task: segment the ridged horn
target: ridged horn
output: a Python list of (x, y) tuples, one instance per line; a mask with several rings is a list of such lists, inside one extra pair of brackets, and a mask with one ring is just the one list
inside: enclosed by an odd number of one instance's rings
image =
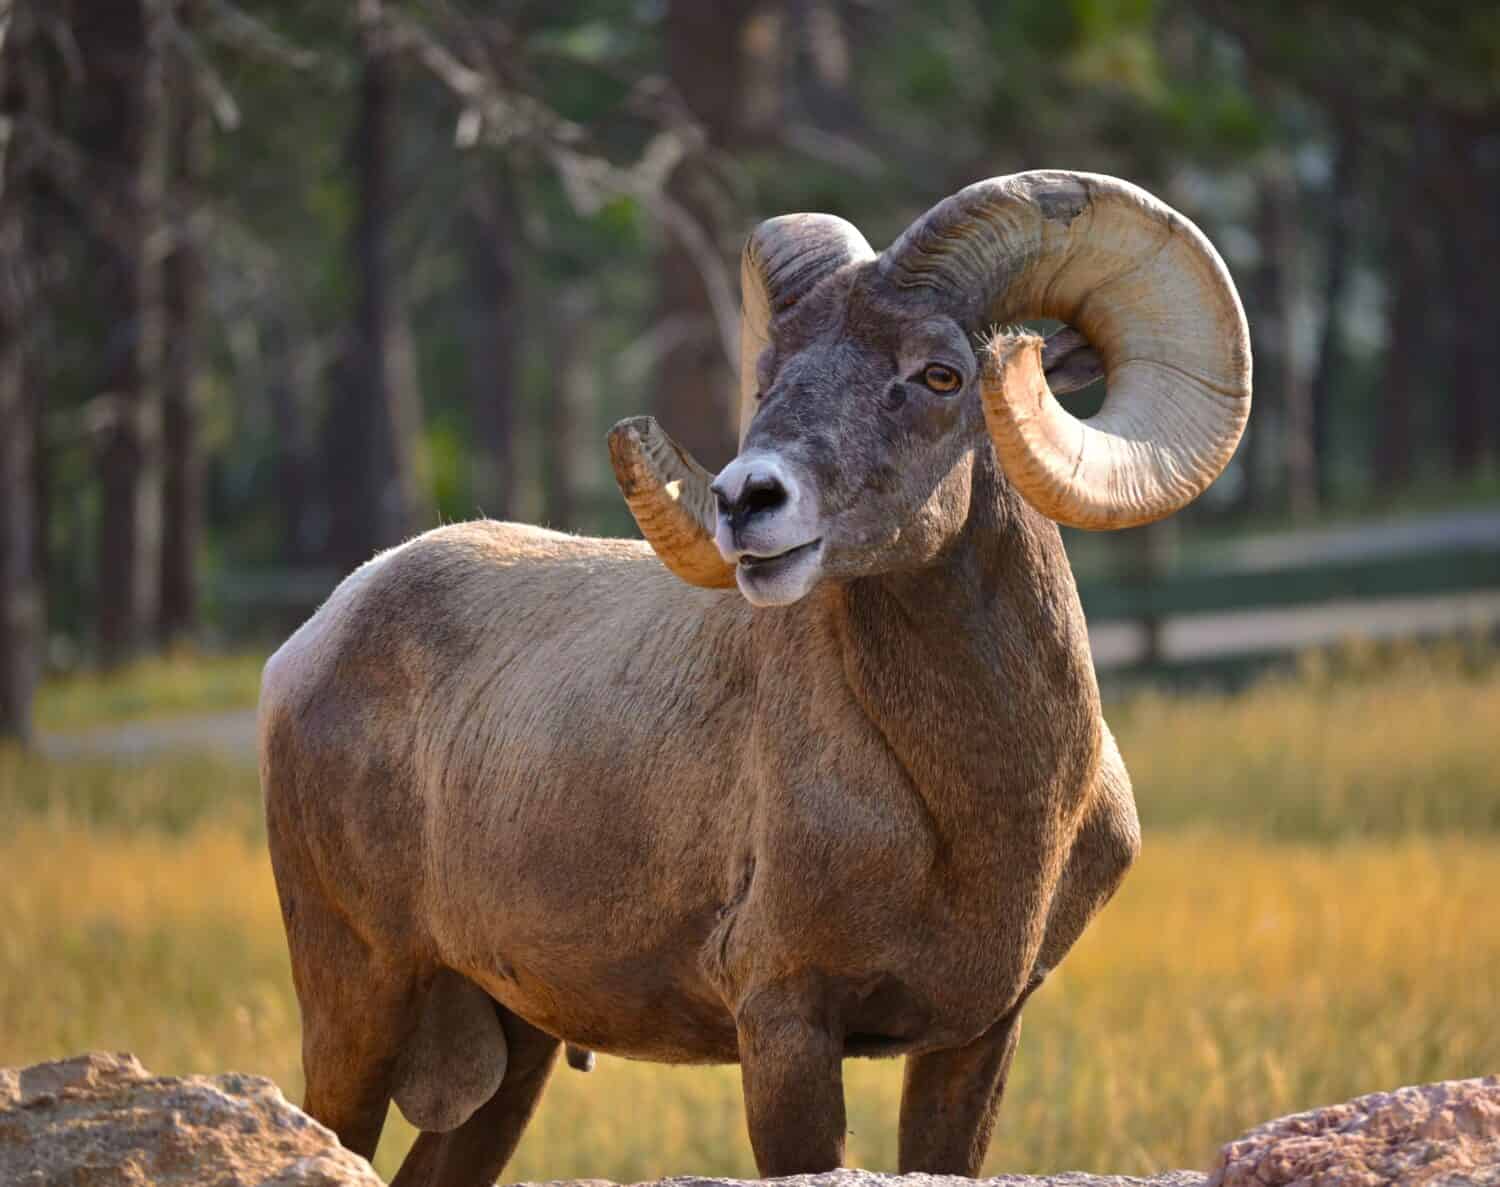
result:
[(747, 240), (741, 259), (742, 310), (740, 350), (740, 440), (742, 444), (756, 409), (757, 363), (768, 342), (771, 318), (791, 307), (822, 280), (845, 265), (873, 258), (875, 253), (855, 226), (840, 218), (827, 214), (799, 213), (774, 218), (761, 223)]
[(1163, 518), (1195, 499), (1229, 463), (1251, 408), (1251, 359), (1247, 325), (1237, 292), (1220, 256), (1195, 225), (1144, 190), (1111, 176), (1058, 171), (1035, 171), (979, 181), (923, 214), (881, 257), (880, 272), (900, 288), (935, 290), (961, 323), (974, 330), (1040, 316), (1060, 319), (1081, 332), (1103, 361), (1108, 393), (1099, 414), (1082, 422), (1059, 406), (1046, 382), (1023, 381), (1018, 358), (1009, 377), (987, 376), (987, 422), (1005, 473), (1020, 493), (1042, 513), (1065, 525), (1091, 529), (1125, 528)]
[[(669, 570), (686, 582), (706, 588), (730, 588), (736, 585), (734, 567), (723, 560), (714, 543), (717, 510), (709, 486), (713, 478), (650, 418), (642, 416), (621, 421), (609, 433), (610, 456), (618, 484), (642, 534)], [(868, 244), (853, 225), (832, 215), (794, 214), (767, 220), (752, 233), (742, 254), (741, 389), (741, 441), (755, 412), (756, 364), (768, 342), (771, 317), (791, 307), (827, 275), (850, 262), (875, 257)]]
[(666, 567), (687, 583), (706, 588), (729, 588), (735, 586), (735, 568), (723, 559), (713, 541), (716, 518), (715, 503), (709, 487), (713, 477), (699, 465), (647, 415), (616, 423), (608, 438), (611, 461), (619, 487), (642, 534)]

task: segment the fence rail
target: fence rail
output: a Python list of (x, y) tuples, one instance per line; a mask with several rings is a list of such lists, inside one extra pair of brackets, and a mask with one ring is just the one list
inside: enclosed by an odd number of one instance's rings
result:
[(1306, 565), (1274, 571), (1247, 572), (1230, 570), (1170, 575), (1147, 584), (1093, 580), (1080, 584), (1080, 595), (1091, 620), (1137, 619), (1253, 609), (1441, 594), (1500, 587), (1500, 549), (1470, 549), (1461, 551), (1426, 555), (1376, 558), (1354, 562)]
[[(1248, 657), (1272, 657), (1349, 636), (1433, 635), (1456, 629), (1500, 630), (1500, 538), (1493, 542), (1468, 540), (1457, 549), (1371, 556), (1320, 563), (1311, 560), (1278, 569), (1233, 567), (1173, 573), (1151, 581), (1090, 579), (1080, 582), (1080, 593), (1094, 638), (1095, 655), (1101, 669), (1177, 674), (1197, 667), (1206, 673), (1243, 665)], [(228, 634), (266, 636), (287, 633), (310, 614), (337, 584), (337, 573), (322, 568), (223, 574), (210, 586), (210, 610)]]

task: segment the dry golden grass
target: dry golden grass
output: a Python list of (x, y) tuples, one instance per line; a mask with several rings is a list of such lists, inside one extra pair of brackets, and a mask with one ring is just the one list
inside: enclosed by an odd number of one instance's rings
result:
[(248, 1067), (269, 1072), (284, 1084), (295, 1082), (297, 1019), (268, 860), (241, 832), (211, 824), (179, 838), (150, 832), (133, 835), (34, 820), (14, 829), (0, 849), (0, 911), (7, 923), (0, 937), (0, 1064), (96, 1048), (136, 1051), (173, 1070), (216, 1071)]
[[(1134, 1172), (1205, 1164), (1218, 1144), (1277, 1114), (1404, 1083), (1500, 1070), (1500, 784), (1494, 728), (1500, 721), (1500, 668), (1466, 654), (1384, 661), (1349, 656), (1231, 697), (1138, 696), (1112, 710), (1147, 825), (1145, 854), (1120, 894), (1033, 1003), (990, 1162), (992, 1171), (1082, 1169)], [(218, 760), (174, 756), (136, 764), (52, 763), (0, 751), (0, 872), (0, 1065), (27, 1062), (93, 1048), (130, 1049), (160, 1072), (244, 1070), (273, 1076), (295, 1100), (300, 1094), (297, 1014), (261, 828), (254, 770)], [(735, 1068), (675, 1069), (603, 1059), (592, 1077), (560, 1070), (507, 1177), (519, 1179), (601, 1176), (629, 1182), (672, 1172), (752, 1174)], [(849, 1063), (850, 1161), (878, 1168), (894, 1167), (899, 1063)], [(412, 1132), (395, 1116), (376, 1164), (391, 1174)]]
[(1144, 822), (1148, 828), (1201, 823), (1278, 838), (1321, 839), (1457, 830), (1500, 832), (1500, 654), (1494, 648), (1456, 642), (1438, 650), (1350, 646), (1306, 656), (1295, 675), (1268, 679), (1234, 695), (1172, 696), (1157, 692), (1136, 694), (1108, 707), (1108, 715), (1131, 773)]
[(56, 825), (81, 824), (97, 829), (137, 833), (181, 834), (207, 821), (234, 828), (249, 837), (264, 833), (256, 770), (251, 764), (209, 754), (193, 754), (111, 761), (100, 758), (52, 761), (0, 745), (0, 819), (42, 818)]
[[(1217, 1144), (1269, 1116), (1399, 1083), (1493, 1072), (1500, 1060), (1500, 913), (1493, 910), (1500, 849), (1493, 841), (1407, 839), (1318, 847), (1190, 834), (1155, 837), (1125, 888), (1030, 1009), (1016, 1071), (991, 1160), (992, 1170), (1086, 1169), (1140, 1172), (1207, 1161)], [(246, 1070), (272, 1076), (295, 1098), (300, 1090), (297, 1019), (267, 860), (242, 831), (208, 824), (176, 838), (32, 820), (0, 845), (0, 911), (8, 922), (0, 942), (0, 1063), (15, 1064), (90, 1048), (129, 1049), (163, 1072)], [(734, 1069), (669, 1069), (605, 1059), (592, 1077), (560, 1071), (508, 1178), (602, 1176), (628, 1181), (674, 1172), (752, 1174)], [(848, 1064), (852, 1162), (894, 1167), (898, 1063)], [(411, 1132), (397, 1119), (377, 1161), (391, 1173)]]

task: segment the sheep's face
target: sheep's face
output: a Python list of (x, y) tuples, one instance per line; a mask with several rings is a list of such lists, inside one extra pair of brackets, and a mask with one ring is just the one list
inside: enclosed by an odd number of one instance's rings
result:
[(973, 450), (984, 438), (976, 391), (979, 369), (965, 329), (938, 307), (914, 303), (910, 289), (899, 296), (866, 264), (837, 272), (770, 324), (770, 345), (757, 362), (758, 402), (739, 454), (717, 477), (712, 487), (718, 503), (715, 543), (725, 559), (735, 564), (740, 592), (755, 605), (787, 604), (801, 598), (822, 578), (849, 578), (919, 566), (933, 559), (960, 530), (968, 517)]

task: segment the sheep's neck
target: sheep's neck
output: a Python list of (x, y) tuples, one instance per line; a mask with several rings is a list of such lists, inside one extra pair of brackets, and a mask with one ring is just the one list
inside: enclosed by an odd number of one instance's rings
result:
[(831, 611), (841, 636), (846, 676), (857, 701), (880, 730), (922, 797), (946, 852), (956, 861), (991, 863), (1025, 832), (1066, 826), (1096, 765), (1100, 715), (1097, 687), (1072, 574), (1056, 527), (1035, 513), (993, 472), (976, 472), (970, 523), (952, 549), (926, 570), (851, 583)]

